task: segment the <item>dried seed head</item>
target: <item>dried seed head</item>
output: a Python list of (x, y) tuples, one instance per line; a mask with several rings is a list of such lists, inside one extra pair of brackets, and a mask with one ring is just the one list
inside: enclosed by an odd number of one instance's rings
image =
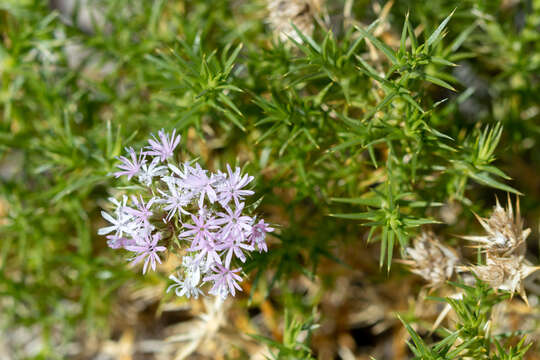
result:
[(465, 239), (479, 243), (479, 247), (484, 248), (486, 252), (504, 257), (511, 254), (523, 256), (525, 252), (525, 241), (530, 233), (530, 229), (523, 229), (523, 222), (520, 215), (519, 208), (519, 198), (516, 203), (516, 214), (514, 218), (513, 208), (509, 196), (506, 210), (501, 206), (498, 200), (492, 214), (489, 218), (483, 218), (476, 216), (480, 223), (488, 234), (484, 236), (466, 236)]
[(531, 266), (522, 256), (514, 255), (504, 258), (487, 255), (486, 265), (474, 266), (470, 268), (479, 279), (487, 283), (494, 289), (510, 291), (512, 295), (516, 292), (527, 302), (527, 299), (523, 283), (525, 278), (540, 268)]
[(314, 28), (313, 15), (320, 11), (320, 4), (321, 0), (267, 0), (267, 6), (269, 13), (268, 22), (282, 42), (286, 42), (290, 37), (301, 44), (302, 41), (291, 24), (293, 24), (304, 34), (311, 36)]
[(451, 248), (443, 246), (433, 232), (423, 232), (419, 237), (414, 240), (414, 246), (406, 249), (405, 252), (407, 256), (407, 260), (402, 260), (402, 263), (410, 266), (412, 272), (421, 276), (429, 282), (430, 286), (435, 287), (442, 285), (447, 280), (451, 278), (456, 266), (459, 262), (459, 258)]

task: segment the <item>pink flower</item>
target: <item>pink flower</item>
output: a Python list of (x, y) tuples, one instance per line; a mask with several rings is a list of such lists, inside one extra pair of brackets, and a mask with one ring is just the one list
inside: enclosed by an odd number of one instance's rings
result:
[(159, 160), (158, 158), (154, 158), (148, 165), (146, 162), (142, 165), (137, 177), (139, 181), (146, 186), (151, 187), (154, 177), (160, 177), (166, 174), (166, 166), (158, 166)]
[(194, 260), (196, 264), (200, 264), (205, 258), (206, 260), (204, 266), (207, 268), (214, 263), (222, 264), (222, 261), (218, 254), (215, 242), (211, 239), (207, 239), (207, 240), (195, 245), (187, 249), (188, 251), (193, 252), (198, 252), (196, 255)]
[(198, 163), (194, 168), (189, 168), (189, 173), (184, 180), (183, 183), (186, 188), (194, 192), (199, 194), (199, 201), (198, 203), (199, 207), (203, 207), (204, 198), (207, 197), (210, 202), (213, 203), (217, 200), (217, 195), (215, 190), (213, 186), (217, 179), (212, 176), (208, 177), (206, 173), (207, 171), (202, 169)]
[(229, 268), (232, 258), (233, 254), (244, 263), (246, 261), (246, 257), (244, 254), (242, 249), (250, 252), (254, 250), (253, 246), (242, 242), (230, 236), (228, 236), (222, 243), (217, 246), (217, 250), (226, 250), (225, 267)]
[(240, 202), (243, 201), (245, 196), (250, 196), (254, 194), (254, 192), (250, 190), (241, 190), (255, 178), (246, 174), (242, 177), (240, 172), (240, 168), (236, 167), (235, 171), (233, 173), (230, 167), (227, 163), (227, 168), (228, 176), (219, 187), (219, 200), (221, 204), (225, 205), (229, 203), (232, 198), (237, 206), (239, 206)]
[(134, 216), (136, 220), (137, 224), (149, 224), (149, 219), (153, 214), (151, 207), (155, 201), (154, 197), (145, 204), (140, 194), (138, 200), (136, 196), (132, 196), (132, 200), (136, 207), (136, 209), (131, 208), (127, 207), (125, 211), (129, 214)]
[(173, 152), (176, 147), (179, 143), (181, 139), (181, 135), (175, 136), (175, 130), (174, 128), (172, 134), (169, 134), (164, 131), (164, 128), (157, 132), (161, 142), (159, 142), (155, 135), (152, 135), (152, 139), (149, 139), (150, 146), (146, 146), (149, 151), (146, 152), (147, 155), (154, 156), (158, 156), (162, 162), (174, 155)]
[(275, 231), (273, 230), (275, 229), (271, 227), (261, 219), (258, 223), (252, 226), (251, 232), (248, 237), (252, 244), (253, 245), (257, 245), (259, 252), (263, 251), (267, 252), (268, 249), (265, 241), (266, 233)]
[(244, 232), (249, 233), (251, 230), (251, 224), (253, 223), (253, 219), (246, 215), (242, 215), (242, 211), (244, 207), (244, 203), (240, 203), (238, 207), (234, 210), (227, 206), (224, 207), (226, 213), (221, 212), (217, 215), (221, 217), (216, 221), (220, 225), (224, 225), (220, 234), (221, 238), (225, 238), (230, 235), (234, 237), (240, 237), (243, 241), (244, 237)]
[(220, 264), (215, 264), (212, 268), (213, 274), (206, 276), (202, 281), (211, 281), (214, 283), (209, 293), (220, 296), (225, 299), (229, 293), (234, 297), (236, 292), (235, 289), (242, 291), (241, 287), (239, 286), (237, 282), (241, 282), (242, 278), (236, 274), (242, 269), (238, 268), (233, 270), (227, 268)]
[(164, 197), (158, 201), (165, 205), (162, 210), (169, 211), (165, 221), (170, 221), (176, 213), (181, 214), (189, 214), (184, 208), (190, 203), (191, 199), (191, 195), (185, 192), (174, 183), (170, 180), (167, 184), (168, 188), (168, 192), (158, 189), (158, 192)]
[(192, 246), (196, 246), (202, 242), (209, 241), (214, 238), (214, 234), (210, 231), (218, 229), (217, 221), (212, 217), (205, 220), (203, 213), (198, 216), (191, 215), (192, 221), (194, 222), (194, 226), (188, 223), (183, 224), (185, 228), (190, 229), (179, 234), (179, 237), (188, 237), (193, 236), (192, 242)]
[(162, 238), (160, 232), (153, 235), (149, 235), (142, 239), (137, 244), (131, 245), (125, 247), (127, 251), (137, 252), (136, 256), (130, 259), (133, 265), (137, 264), (144, 259), (143, 274), (145, 274), (147, 270), (149, 263), (151, 268), (155, 271), (156, 267), (156, 262), (161, 264), (161, 261), (157, 253), (167, 249), (163, 246), (157, 246), (158, 241)]
[(203, 168), (195, 160), (186, 160), (180, 164), (175, 161), (174, 151), (181, 141), (181, 136), (176, 134), (176, 129), (169, 133), (162, 129), (149, 139), (147, 145), (139, 152), (130, 147), (125, 149), (125, 156), (118, 157), (118, 171), (112, 173), (117, 177), (126, 175), (129, 180), (134, 180), (135, 186), (120, 188), (124, 194), (121, 200), (109, 199), (116, 208), (111, 212), (102, 211), (102, 216), (108, 223), (97, 231), (99, 235), (107, 235), (107, 245), (114, 249), (123, 248), (132, 252), (129, 262), (133, 265), (143, 262), (142, 271), (145, 275), (149, 269), (154, 270), (162, 262), (159, 253), (167, 250), (165, 246), (158, 246), (162, 236), (174, 236), (180, 238), (180, 253), (184, 254), (180, 273), (169, 276), (174, 283), (168, 287), (167, 292), (174, 291), (178, 296), (197, 297), (203, 293), (204, 282), (210, 281), (210, 293), (223, 298), (243, 290), (239, 284), (242, 280), (241, 266), (232, 270), (235, 265), (246, 261), (250, 253), (257, 251), (269, 251), (265, 242), (265, 235), (274, 229), (245, 210), (245, 201), (255, 193), (249, 187), (255, 177), (242, 173), (240, 168), (226, 165), (226, 171), (213, 172)]
[(107, 244), (111, 249), (125, 248), (127, 246), (135, 244), (135, 242), (131, 239), (125, 237), (121, 237), (114, 235), (107, 235), (106, 238), (108, 239)]
[(123, 163), (117, 166), (117, 167), (123, 171), (114, 172), (114, 176), (117, 178), (123, 175), (127, 175), (127, 179), (129, 180), (140, 171), (141, 167), (145, 162), (145, 155), (141, 150), (138, 159), (136, 152), (131, 148), (126, 148), (126, 150), (131, 159), (131, 160), (123, 156), (116, 158)]

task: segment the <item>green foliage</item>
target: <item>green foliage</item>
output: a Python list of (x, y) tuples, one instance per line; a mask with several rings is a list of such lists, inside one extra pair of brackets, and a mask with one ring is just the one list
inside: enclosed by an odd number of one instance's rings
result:
[(280, 359), (295, 360), (299, 360), (304, 359), (309, 360), (316, 359), (311, 355), (310, 344), (310, 338), (313, 331), (317, 326), (314, 322), (313, 316), (304, 321), (292, 315), (285, 309), (284, 320), (284, 327), (283, 338), (281, 342), (278, 342), (272, 339), (256, 335), (251, 335), (256, 339), (267, 344), (271, 348), (277, 350), (277, 352), (272, 353), (271, 358), (276, 360)]
[[(406, 246), (411, 235), (409, 229), (436, 222), (422, 216), (426, 209), (453, 197), (463, 200), (467, 180), (471, 178), (483, 184), (503, 190), (515, 192), (512, 188), (492, 178), (493, 175), (509, 179), (506, 175), (494, 166), (489, 166), (502, 131), (499, 124), (492, 130), (487, 129), (474, 138), (474, 142), (468, 141), (458, 147), (453, 139), (431, 125), (431, 115), (440, 103), (435, 103), (430, 110), (424, 110), (419, 103), (421, 92), (417, 84), (419, 79), (453, 90), (450, 84), (427, 71), (428, 67), (453, 66), (452, 62), (444, 58), (437, 46), (441, 42), (445, 28), (450, 20), (451, 14), (437, 27), (424, 43), (420, 44), (407, 17), (403, 26), (399, 52), (395, 52), (375, 38), (368, 31), (360, 29), (361, 39), (366, 38), (387, 57), (388, 65), (384, 77), (378, 75), (376, 70), (358, 56), (359, 70), (372, 80), (377, 82), (384, 92), (382, 99), (364, 117), (362, 121), (348, 120), (351, 125), (350, 132), (346, 133), (346, 141), (335, 147), (333, 151), (358, 148), (368, 151), (374, 166), (379, 167), (373, 148), (375, 144), (386, 147), (386, 174), (381, 177), (383, 183), (361, 198), (351, 199), (334, 199), (338, 201), (379, 208), (361, 213), (337, 214), (333, 216), (351, 219), (369, 220), (365, 225), (371, 227), (368, 239), (372, 239), (374, 232), (380, 227), (381, 252), (380, 265), (386, 264), (390, 267), (396, 238), (402, 249)], [(447, 188), (440, 198), (433, 196), (435, 188)], [(430, 184), (421, 180), (441, 174), (438, 180)], [(372, 118), (376, 113), (384, 111), (384, 116)], [(398, 113), (392, 108), (398, 102)], [(423, 198), (422, 194), (429, 194), (429, 198)], [(411, 44), (410, 49), (406, 47), (407, 42)], [(399, 115), (406, 114), (404, 119)]]
[(509, 298), (509, 294), (497, 294), (486, 284), (479, 281), (473, 286), (469, 286), (458, 283), (453, 283), (454, 286), (462, 291), (459, 297), (448, 297), (443, 299), (433, 298), (431, 299), (442, 301), (450, 305), (458, 317), (457, 323), (454, 330), (439, 328), (438, 333), (443, 339), (429, 346), (412, 327), (409, 323), (400, 317), (410, 336), (412, 341), (408, 343), (409, 347), (414, 355), (414, 359), (453, 359), (467, 357), (478, 359), (516, 360), (523, 359), (525, 354), (533, 343), (525, 344), (527, 338), (523, 337), (515, 346), (505, 345), (501, 335), (490, 334), (491, 324), (491, 315), (494, 305)]
[[(500, 1), (462, 1), (456, 10), (454, 1), (396, 1), (387, 18), (379, 20), (365, 1), (353, 2), (353, 22), (342, 21), (344, 1), (328, 2), (331, 32), (319, 24), (312, 36), (298, 32), (302, 42), (278, 43), (265, 22), (264, 1), (177, 1), (117, 0), (89, 2), (98, 9), (85, 26), (76, 11), (62, 13), (40, 0), (0, 1), (0, 293), (7, 303), (4, 313), (8, 325), (43, 325), (44, 358), (56, 356), (52, 329), (61, 328), (64, 341), (72, 338), (81, 325), (92, 335), (108, 327), (107, 320), (119, 287), (134, 276), (124, 265), (125, 256), (111, 252), (96, 231), (103, 223), (98, 211), (121, 181), (109, 177), (124, 146), (137, 146), (162, 127), (182, 132), (182, 151), (189, 152), (211, 169), (223, 168), (224, 163), (239, 163), (257, 177), (255, 191), (262, 199), (261, 211), (271, 214), (279, 228), (270, 252), (252, 257), (245, 266), (252, 273), (253, 291), (285, 288), (289, 279), (299, 275), (314, 279), (322, 260), (343, 264), (339, 251), (343, 245), (364, 239), (380, 243), (379, 264), (389, 270), (396, 252), (405, 248), (423, 225), (440, 223), (440, 206), (458, 201), (464, 214), (483, 211), (483, 190), (532, 194), (524, 200), (524, 213), (539, 211), (536, 183), (528, 181), (538, 172), (540, 131), (538, 105), (540, 62), (539, 40), (540, 2), (523, 2), (504, 12)], [(456, 304), (465, 319), (474, 315), (477, 323), (467, 325), (475, 345), (494, 348), (492, 355), (508, 360), (523, 351), (520, 347), (500, 350), (496, 339), (479, 340), (481, 325), (489, 312), (476, 313), (463, 302)], [(284, 343), (274, 345), (281, 355), (308, 356), (307, 345), (298, 344), (298, 333), (313, 329), (288, 317)], [(413, 341), (417, 350), (432, 354), (452, 354), (455, 337), (437, 348)], [(487, 302), (491, 295), (483, 293), (466, 295)], [(456, 232), (470, 226), (465, 214)], [(159, 276), (135, 282), (164, 282)], [(69, 303), (70, 311), (57, 311)], [(366, 256), (365, 263), (378, 262)], [(460, 74), (469, 68), (471, 76)]]
[[(229, 46), (224, 49), (219, 60), (215, 51), (207, 56), (201, 52), (197, 42), (191, 47), (184, 42), (180, 42), (178, 50), (171, 49), (171, 55), (163, 55), (156, 57), (148, 54), (147, 59), (151, 61), (158, 73), (163, 77), (162, 81), (158, 81), (154, 84), (169, 96), (160, 100), (178, 114), (179, 119), (173, 126), (182, 131), (196, 121), (196, 127), (199, 131), (201, 127), (200, 119), (202, 115), (214, 110), (223, 115), (241, 129), (245, 131), (241, 118), (242, 114), (227, 94), (231, 92), (243, 92), (239, 87), (230, 84), (230, 74), (233, 69), (234, 63), (242, 47), (238, 45), (229, 56)], [(179, 104), (186, 104), (185, 108)], [(173, 80), (174, 87), (170, 85)]]

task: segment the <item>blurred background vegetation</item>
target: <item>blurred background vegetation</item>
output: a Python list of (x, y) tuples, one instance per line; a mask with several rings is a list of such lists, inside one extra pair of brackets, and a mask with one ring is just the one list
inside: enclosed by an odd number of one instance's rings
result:
[[(96, 230), (105, 224), (98, 213), (115, 187), (124, 183), (109, 176), (124, 146), (139, 146), (160, 128), (180, 130), (183, 135), (182, 152), (216, 169), (235, 162), (256, 177), (255, 193), (262, 198), (260, 209), (279, 228), (268, 253), (256, 256), (248, 264), (250, 280), (240, 295), (215, 320), (216, 327), (192, 351), (193, 358), (254, 358), (265, 345), (297, 349), (305, 342), (302, 333), (318, 324), (309, 341), (313, 356), (323, 359), (407, 358), (406, 331), (393, 312), (420, 321), (436, 317), (440, 308), (427, 306), (419, 314), (416, 297), (423, 283), (392, 261), (426, 223), (445, 237), (449, 245), (461, 244), (457, 235), (481, 232), (472, 213), (488, 214), (497, 196), (503, 200), (508, 192), (521, 193), (521, 211), (533, 234), (528, 238), (529, 260), (539, 263), (540, 176), (540, 1), (536, 0), (315, 1), (308, 8), (315, 24), (314, 36), (298, 44), (277, 42), (269, 24), (265, 1), (141, 0), (74, 1), (0, 0), (0, 327), (0, 357), (18, 359), (168, 359), (180, 354), (193, 343), (178, 336), (195, 327), (198, 314), (213, 312), (209, 299), (191, 302), (164, 294), (167, 271), (143, 278), (126, 266), (126, 254), (110, 251)], [(540, 339), (540, 285), (534, 277), (527, 283), (531, 308), (514, 305), (509, 333), (527, 321), (527, 332), (534, 341)], [(169, 259), (163, 267), (173, 269), (175, 259)], [(540, 348), (534, 344), (531, 359)]]

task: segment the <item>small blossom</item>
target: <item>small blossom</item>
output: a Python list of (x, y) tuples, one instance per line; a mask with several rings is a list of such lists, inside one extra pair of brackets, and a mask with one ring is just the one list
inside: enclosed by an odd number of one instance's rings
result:
[[(197, 253), (195, 257), (195, 262), (199, 265), (202, 261), (205, 267), (210, 267), (213, 263), (217, 263), (221, 264), (222, 260), (217, 252), (217, 247), (215, 243), (211, 238), (205, 241), (195, 245), (187, 249), (188, 251)], [(203, 260), (206, 259), (206, 261)]]
[(163, 246), (156, 245), (161, 238), (161, 233), (155, 233), (157, 234), (147, 236), (139, 241), (137, 241), (137, 244), (133, 245), (126, 246), (127, 251), (137, 252), (136, 256), (130, 259), (133, 265), (137, 264), (144, 259), (143, 274), (145, 274), (149, 264), (151, 269), (155, 271), (156, 267), (156, 262), (161, 264), (161, 260), (156, 252), (161, 252), (167, 249)]
[(159, 161), (156, 157), (148, 166), (146, 163), (142, 164), (142, 165), (137, 177), (140, 183), (144, 184), (146, 186), (151, 186), (154, 177), (159, 177), (165, 175), (166, 171), (166, 167), (158, 165)]
[(201, 242), (212, 240), (215, 235), (211, 232), (220, 228), (217, 223), (217, 221), (212, 217), (205, 219), (203, 214), (198, 215), (200, 216), (191, 215), (191, 218), (194, 223), (194, 226), (188, 223), (184, 223), (184, 228), (189, 229), (179, 234), (179, 237), (189, 237), (193, 236), (192, 243), (194, 247)]
[(121, 237), (114, 235), (107, 235), (106, 238), (108, 239), (107, 244), (110, 248), (115, 249), (124, 248), (127, 246), (135, 244), (133, 240), (126, 237)]
[(123, 171), (114, 172), (114, 176), (117, 178), (126, 174), (129, 181), (133, 176), (137, 175), (141, 168), (141, 167), (145, 162), (145, 154), (141, 151), (138, 158), (135, 151), (131, 147), (126, 149), (130, 158), (129, 160), (127, 157), (123, 156), (116, 158), (122, 162), (120, 165), (116, 166)]
[(206, 173), (207, 171), (200, 168), (200, 166), (196, 163), (196, 167), (189, 170), (189, 173), (184, 180), (184, 185), (189, 189), (195, 193), (199, 194), (199, 201), (198, 203), (199, 207), (203, 207), (203, 203), (206, 196), (210, 202), (210, 203), (214, 203), (217, 199), (217, 195), (215, 190), (213, 186), (216, 181), (216, 178), (211, 176), (209, 178)]
[(248, 240), (251, 241), (252, 245), (257, 245), (259, 252), (266, 251), (267, 253), (268, 249), (265, 240), (266, 234), (274, 231), (274, 228), (270, 227), (262, 218), (259, 222), (252, 226), (251, 232), (248, 237)]
[(103, 235), (108, 234), (114, 231), (115, 236), (119, 237), (126, 233), (131, 233), (135, 229), (136, 225), (133, 221), (133, 217), (128, 213), (126, 212), (127, 206), (128, 197), (125, 195), (123, 195), (121, 202), (114, 198), (109, 198), (109, 200), (115, 207), (114, 216), (115, 214), (116, 218), (109, 214), (103, 211), (101, 213), (103, 218), (113, 224), (112, 225), (99, 229), (98, 232), (99, 235)]
[(252, 218), (246, 215), (242, 215), (242, 211), (244, 207), (244, 203), (241, 203), (234, 211), (229, 207), (224, 207), (225, 213), (222, 212), (218, 213), (219, 218), (216, 222), (221, 225), (225, 225), (222, 230), (221, 237), (225, 238), (231, 235), (234, 237), (240, 237), (243, 241), (244, 237), (244, 232), (248, 235), (251, 231), (253, 220)]
[(237, 274), (242, 269), (238, 268), (233, 270), (227, 268), (220, 264), (215, 264), (212, 268), (213, 274), (206, 276), (202, 281), (212, 281), (213, 285), (209, 293), (218, 296), (222, 298), (226, 298), (228, 294), (235, 296), (236, 290), (242, 291), (241, 287), (239, 286), (237, 282), (241, 282), (242, 278)]
[(174, 289), (177, 296), (181, 297), (182, 296), (186, 296), (188, 299), (192, 297), (197, 300), (199, 296), (203, 294), (202, 290), (195, 285), (195, 286), (189, 281), (187, 279), (183, 281), (178, 277), (172, 274), (168, 277), (175, 282), (167, 288), (166, 293)]
[(191, 256), (184, 256), (182, 260), (182, 264), (184, 268), (185, 276), (185, 281), (189, 281), (192, 286), (198, 286), (201, 280), (201, 273), (208, 272), (208, 267), (205, 267), (195, 261), (195, 258)]
[(181, 139), (181, 135), (175, 136), (175, 128), (171, 134), (167, 134), (162, 128), (158, 133), (159, 138), (160, 142), (153, 134), (149, 142), (150, 146), (147, 146), (148, 152), (147, 150), (146, 154), (152, 156), (157, 156), (162, 163), (173, 155), (174, 150), (179, 143)]
[(254, 194), (254, 192), (250, 190), (244, 190), (242, 189), (252, 181), (253, 181), (254, 177), (247, 175), (241, 176), (240, 168), (237, 167), (233, 173), (231, 167), (227, 164), (228, 177), (219, 185), (219, 202), (224, 205), (228, 204), (232, 200), (234, 200), (236, 206), (239, 206), (240, 202), (243, 201), (245, 196), (250, 196)]
[(165, 220), (169, 222), (176, 213), (190, 214), (184, 209), (191, 201), (191, 195), (185, 192), (175, 184), (172, 182), (167, 182), (169, 192), (166, 192), (158, 189), (158, 191), (163, 197), (160, 202), (165, 204), (163, 210), (169, 212)]
[(173, 175), (177, 175), (179, 178), (179, 179), (173, 176), (172, 176), (169, 178), (176, 180), (174, 181), (179, 181), (185, 179), (189, 173), (191, 167), (190, 167), (188, 163), (184, 164), (184, 171), (181, 171), (179, 168), (172, 164), (168, 164), (169, 169), (173, 172)]
[(115, 213), (118, 214), (123, 213), (125, 210), (127, 206), (128, 198), (126, 195), (123, 195), (120, 201), (112, 197), (111, 196), (108, 200), (115, 206)]
[(244, 254), (242, 249), (248, 251), (252, 251), (255, 249), (249, 244), (244, 243), (236, 239), (229, 235), (224, 241), (217, 246), (217, 250), (226, 250), (225, 265), (229, 269), (233, 254), (240, 260), (245, 263), (246, 257)]
[(116, 218), (104, 211), (101, 211), (102, 217), (106, 220), (112, 224), (112, 225), (101, 228), (97, 231), (99, 235), (105, 235), (114, 232), (114, 235), (120, 237), (125, 233), (131, 233), (135, 229), (136, 225), (133, 221), (133, 217), (129, 214), (125, 212), (115, 212)]
[(152, 205), (155, 201), (155, 198), (151, 198), (145, 205), (141, 195), (137, 200), (138, 197), (132, 196), (132, 200), (137, 209), (130, 208), (126, 208), (126, 212), (134, 216), (138, 224), (142, 224), (149, 225), (149, 218), (154, 214), (151, 210)]

